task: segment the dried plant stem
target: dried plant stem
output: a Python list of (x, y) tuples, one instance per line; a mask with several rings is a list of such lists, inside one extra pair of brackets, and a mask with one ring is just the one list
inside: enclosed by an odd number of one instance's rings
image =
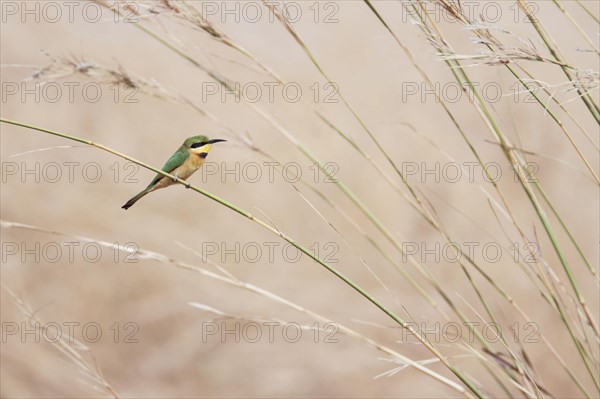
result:
[[(76, 366), (85, 377), (89, 378), (92, 382), (84, 381), (87, 385), (100, 392), (104, 389), (103, 395), (109, 394), (112, 397), (119, 399), (120, 397), (116, 391), (104, 377), (101, 370), (91, 349), (82, 342), (62, 331), (57, 338), (48, 340), (54, 348), (60, 352)], [(6, 292), (17, 307), (19, 311), (26, 319), (29, 326), (36, 330), (41, 329), (44, 336), (50, 335), (48, 324), (39, 319), (30, 305), (12, 290), (4, 284), (1, 285), (2, 290)], [(87, 360), (79, 352), (84, 352), (88, 354), (91, 359)]]
[[(216, 273), (201, 267), (177, 260), (163, 254), (141, 248), (132, 249), (124, 246), (117, 246), (118, 250), (135, 256), (139, 259), (153, 260), (168, 265), (172, 265), (178, 268), (199, 273), (204, 276), (228, 285), (243, 289), (266, 298), (310, 317), (323, 323), (335, 323), (341, 332), (360, 341), (371, 347), (391, 356), (446, 385), (466, 397), (472, 397), (468, 391), (460, 385), (422, 365), (420, 361), (415, 361), (380, 343), (336, 321), (330, 319), (316, 312), (312, 311), (268, 290), (239, 279), (221, 267), (206, 259), (223, 273)], [(2, 228), (13, 228), (34, 231), (48, 234), (65, 236), (83, 242), (95, 243), (113, 249), (115, 248), (114, 243), (43, 228), (36, 226), (3, 220), (0, 220)]]
[[(517, 0), (518, 4), (525, 13), (528, 19), (556, 61), (561, 64), (564, 64), (564, 62), (559, 54), (559, 51), (548, 31), (544, 27), (541, 23), (531, 12), (525, 0)], [(579, 88), (576, 88), (578, 94), (596, 121), (596, 122), (600, 124), (600, 110), (588, 93)], [(564, 73), (571, 82), (573, 79), (569, 68), (564, 65), (560, 65), (560, 66)]]

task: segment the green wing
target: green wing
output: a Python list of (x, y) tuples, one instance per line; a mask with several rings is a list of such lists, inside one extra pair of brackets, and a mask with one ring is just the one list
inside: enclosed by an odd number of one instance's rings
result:
[[(188, 151), (184, 147), (180, 147), (169, 159), (162, 168), (161, 170), (165, 172), (170, 173), (175, 169), (184, 163), (187, 159), (189, 155)], [(148, 186), (148, 188), (154, 186), (160, 179), (164, 177), (162, 174), (157, 174), (156, 176)]]

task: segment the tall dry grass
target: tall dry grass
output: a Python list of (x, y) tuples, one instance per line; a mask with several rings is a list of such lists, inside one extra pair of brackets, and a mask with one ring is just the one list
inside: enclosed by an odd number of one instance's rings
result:
[[(95, 1), (116, 18), (136, 18), (127, 30), (174, 63), (186, 65), (184, 81), (197, 88), (197, 82), (212, 82), (236, 97), (234, 107), (217, 99), (202, 101), (198, 92), (161, 83), (161, 76), (147, 77), (120, 61), (99, 60), (91, 54), (77, 55), (70, 49), (45, 55), (49, 62), (28, 77), (45, 84), (69, 78), (131, 88), (159, 102), (179, 107), (192, 118), (211, 123), (239, 149), (239, 154), (283, 165), (291, 160), (314, 166), (330, 184), (317, 183), (305, 176), (297, 182), (266, 187), (270, 198), (294, 196), (295, 204), (280, 204), (279, 212), (267, 198), (247, 202), (232, 187), (225, 196), (196, 183), (175, 179), (190, 190), (178, 190), (177, 196), (194, 197), (167, 237), (162, 237), (159, 220), (151, 231), (137, 230), (137, 236), (158, 234), (157, 241), (184, 242), (168, 254), (145, 246), (116, 248), (145, 262), (158, 262), (172, 269), (232, 287), (229, 297), (243, 290), (319, 324), (335, 323), (351, 345), (368, 348), (372, 357), (384, 355), (393, 366), (374, 376), (398, 380), (400, 386), (411, 385), (410, 371), (425, 378), (405, 391), (386, 387), (374, 395), (402, 396), (531, 397), (598, 397), (600, 390), (597, 248), (597, 239), (598, 206), (598, 80), (597, 11), (589, 2), (494, 2), (505, 14), (518, 16), (510, 27), (490, 21), (458, 1), (353, 2), (360, 11), (344, 22), (363, 35), (389, 41), (386, 53), (368, 62), (370, 70), (351, 79), (337, 79), (356, 45), (345, 38), (335, 54), (338, 63), (318, 49), (319, 41), (335, 41), (336, 27), (323, 30), (305, 21), (292, 23), (282, 4), (264, 1), (259, 5), (275, 19), (268, 29), (277, 31), (277, 44), (294, 55), (290, 76), (301, 70), (320, 83), (335, 87), (335, 106), (305, 99), (290, 104), (252, 101), (234, 82), (270, 81), (282, 85), (293, 81), (271, 63), (280, 53), (238, 34), (236, 27), (203, 14), (202, 2), (166, 0), (110, 3)], [(274, 284), (266, 287), (251, 282), (253, 275), (231, 270), (238, 266), (208, 262), (190, 237), (189, 220), (207, 208), (207, 200), (217, 203), (214, 212), (235, 214), (223, 231), (240, 228), (251, 239), (265, 231), (271, 239), (285, 241), (305, 255), (308, 268), (324, 268), (331, 273), (317, 275), (351, 288), (316, 290), (310, 307)], [(24, 128), (63, 139), (57, 146), (74, 141), (161, 174), (159, 162), (145, 161), (120, 147), (117, 133), (98, 136), (44, 123), (43, 114), (29, 120), (2, 113), (3, 136), (20, 134)], [(480, 179), (456, 184), (451, 181), (429, 183), (406, 168), (411, 146), (424, 147), (420, 164), (456, 163), (467, 176), (466, 161), (483, 171)], [(253, 301), (250, 315), (227, 300), (190, 298), (185, 301), (205, 320), (290, 321), (270, 314)], [(76, 233), (56, 224), (38, 225), (33, 218), (3, 218), (2, 230), (58, 236), (111, 248), (110, 240), (94, 237), (84, 226)], [(115, 384), (101, 370), (79, 359), (78, 351), (91, 351), (82, 345), (60, 349), (67, 359), (86, 371), (87, 379), (102, 395), (139, 396), (125, 381)], [(412, 119), (401, 114), (416, 98), (405, 99), (402, 75), (381, 83), (377, 74), (388, 76), (386, 64), (401, 58), (421, 92), (431, 93)], [(390, 130), (358, 104), (376, 88), (391, 92), (396, 102), (388, 111), (395, 124)], [(492, 240), (502, 251), (501, 262), (475, 256), (463, 244), (475, 238), (480, 244)], [(431, 335), (422, 330), (423, 322), (439, 326), (498, 326), (493, 329), (474, 328), (456, 337)], [(327, 238), (337, 244), (345, 259), (337, 263), (312, 250), (309, 243)], [(440, 244), (455, 262), (429, 260), (409, 244)], [(37, 320), (27, 303), (27, 289), (18, 294), (7, 283), (6, 291), (28, 321)], [(435, 88), (437, 83), (456, 84), (467, 95), (457, 103)], [(496, 104), (483, 89), (490, 81), (505, 89), (518, 87)], [(348, 395), (354, 385), (348, 380), (348, 388), (312, 388), (306, 395)], [(268, 393), (249, 382), (236, 393), (254, 396)], [(364, 184), (351, 173), (334, 173), (331, 161), (367, 179)], [(127, 132), (133, 144), (146, 143), (146, 132)], [(175, 196), (155, 209), (169, 217)], [(311, 278), (300, 280), (295, 290), (312, 292)], [(514, 172), (496, 180), (491, 164)], [(160, 146), (174, 147), (180, 140), (164, 134)], [(319, 126), (318, 141), (301, 121), (310, 118), (312, 126)], [(431, 118), (443, 119), (436, 132), (424, 129)], [(201, 226), (203, 240), (211, 240), (211, 224)], [(573, 187), (561, 175), (573, 176), (585, 188)], [(544, 146), (544, 140), (558, 143), (562, 154)], [(276, 395), (296, 396), (294, 385)], [(43, 204), (34, 210), (51, 212), (53, 204)], [(576, 38), (565, 45), (560, 36), (567, 33)], [(303, 223), (318, 225), (315, 231), (300, 229)], [(209, 40), (206, 49), (196, 43), (199, 37)], [(368, 373), (357, 359), (357, 374)], [(161, 354), (177, 358), (182, 349)], [(309, 332), (313, 323), (304, 321), (301, 328)], [(50, 156), (59, 158), (63, 152), (53, 149)], [(127, 46), (129, 37), (122, 37), (119, 46)], [(193, 262), (178, 259), (192, 253)], [(227, 386), (215, 394), (229, 395)], [(324, 314), (335, 308), (335, 318)], [(330, 356), (345, 356), (342, 349)], [(561, 22), (544, 20), (549, 15)], [(170, 396), (186, 395), (173, 390)], [(72, 218), (82, 217), (75, 209)]]

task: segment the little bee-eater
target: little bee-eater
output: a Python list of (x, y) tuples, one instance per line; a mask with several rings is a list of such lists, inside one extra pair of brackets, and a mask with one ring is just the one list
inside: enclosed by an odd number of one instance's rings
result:
[[(176, 152), (172, 155), (162, 168), (163, 171), (184, 180), (188, 178), (202, 166), (214, 143), (227, 141), (222, 139), (210, 139), (203, 135), (197, 135), (186, 139)], [(176, 181), (161, 174), (158, 174), (147, 187), (128, 201), (122, 208), (127, 209), (133, 205), (140, 199), (147, 194), (156, 190), (167, 187), (175, 183)]]

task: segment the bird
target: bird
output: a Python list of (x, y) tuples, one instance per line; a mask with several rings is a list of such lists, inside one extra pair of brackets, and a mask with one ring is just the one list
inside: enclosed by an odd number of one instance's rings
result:
[[(222, 139), (210, 139), (204, 135), (198, 135), (187, 138), (174, 154), (170, 157), (161, 170), (184, 180), (188, 178), (202, 166), (214, 143), (227, 141)], [(144, 190), (133, 197), (122, 206), (122, 209), (128, 209), (144, 196), (156, 190), (167, 187), (176, 183), (176, 180), (165, 176), (159, 173)]]

